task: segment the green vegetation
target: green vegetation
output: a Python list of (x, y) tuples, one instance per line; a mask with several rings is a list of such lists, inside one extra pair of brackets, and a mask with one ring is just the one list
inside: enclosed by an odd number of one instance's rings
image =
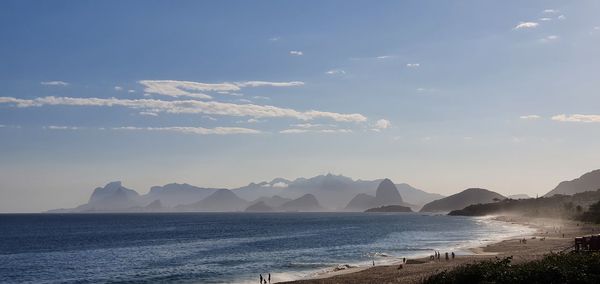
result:
[(567, 254), (550, 254), (540, 260), (515, 265), (511, 264), (512, 257), (487, 261), (483, 261), (479, 263), (464, 265), (449, 271), (445, 271), (427, 278), (424, 282), (428, 284), (449, 283), (566, 283), (600, 283), (600, 253), (569, 253)]
[(600, 201), (595, 203), (590, 206), (588, 211), (584, 212), (580, 217), (579, 219), (583, 221), (598, 223), (600, 223)]
[[(450, 212), (449, 215), (470, 216), (482, 216), (489, 215), (510, 214), (531, 217), (561, 218), (564, 219), (578, 219), (586, 215), (583, 211), (594, 203), (600, 201), (600, 190), (596, 191), (590, 191), (576, 194), (571, 196), (565, 195), (555, 195), (551, 197), (546, 197), (516, 200), (512, 199), (505, 199), (499, 202), (483, 204), (477, 204), (468, 206), (463, 209)], [(600, 206), (595, 210), (596, 214), (588, 217), (588, 219), (599, 218)]]

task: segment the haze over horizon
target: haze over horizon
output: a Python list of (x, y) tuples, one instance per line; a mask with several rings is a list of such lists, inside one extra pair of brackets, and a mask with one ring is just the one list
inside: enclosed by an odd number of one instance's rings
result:
[(448, 195), (476, 186), (505, 194), (544, 195), (563, 180), (570, 180), (599, 167), (600, 152), (595, 150), (600, 140), (600, 77), (600, 2), (596, 1), (471, 1), (342, 1), (315, 2), (308, 6), (304, 1), (212, 2), (180, 1), (176, 3), (148, 1), (57, 2), (5, 1), (0, 2), (0, 84), (0, 212), (37, 212), (50, 209), (73, 207), (86, 201), (94, 188), (116, 180), (143, 194), (152, 186), (175, 182), (204, 187), (234, 188), (279, 177), (290, 179), (333, 173), (364, 180), (387, 178), (433, 193)]

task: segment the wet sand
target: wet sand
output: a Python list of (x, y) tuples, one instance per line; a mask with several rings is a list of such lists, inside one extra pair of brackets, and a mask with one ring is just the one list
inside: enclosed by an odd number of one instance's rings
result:
[[(539, 259), (551, 252), (559, 252), (567, 250), (573, 245), (574, 237), (600, 232), (600, 226), (594, 225), (586, 225), (577, 222), (535, 218), (500, 216), (494, 219), (529, 226), (536, 228), (536, 232), (530, 235), (502, 241), (477, 248), (470, 249), (474, 255), (458, 256), (453, 260), (445, 260), (443, 250), (441, 260), (432, 261), (428, 258), (412, 259), (399, 270), (399, 264), (370, 267), (352, 268), (324, 274), (310, 279), (305, 279), (281, 283), (313, 284), (338, 283), (421, 283), (426, 277), (463, 264), (473, 263), (483, 260), (513, 256), (513, 263), (519, 263)], [(527, 239), (526, 243), (519, 242), (522, 238)]]

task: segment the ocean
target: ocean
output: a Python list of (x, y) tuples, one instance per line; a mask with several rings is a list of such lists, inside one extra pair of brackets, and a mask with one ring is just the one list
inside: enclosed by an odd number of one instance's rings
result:
[(482, 218), (458, 217), (412, 213), (172, 213), (150, 214), (0, 214), (0, 283), (80, 283), (117, 282), (140, 283), (168, 282), (187, 283), (258, 283), (259, 274), (271, 274), (272, 282), (296, 279), (324, 272), (342, 264), (363, 265), (392, 263), (403, 257), (429, 256), (435, 250), (467, 254), (468, 248), (514, 236), (533, 232), (531, 228)]

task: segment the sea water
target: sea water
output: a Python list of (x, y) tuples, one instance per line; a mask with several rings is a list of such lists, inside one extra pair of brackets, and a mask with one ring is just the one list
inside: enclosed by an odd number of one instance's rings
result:
[(157, 214), (0, 214), (0, 283), (74, 283), (125, 282), (136, 283), (155, 282), (202, 283), (257, 283), (260, 273), (264, 276), (271, 272), (272, 282), (308, 277), (342, 264), (363, 265), (392, 263), (403, 257), (421, 257), (433, 254), (433, 250), (463, 254), (468, 253), (467, 249), (513, 236), (531, 233), (533, 229), (490, 219), (410, 213), (164, 213)]

